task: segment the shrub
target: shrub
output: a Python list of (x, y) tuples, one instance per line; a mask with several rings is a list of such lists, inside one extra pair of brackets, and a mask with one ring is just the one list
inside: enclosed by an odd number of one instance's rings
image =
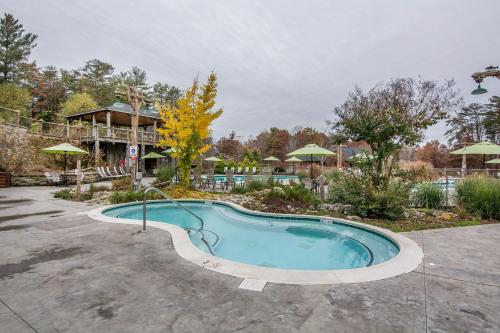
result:
[(271, 191), (266, 195), (265, 199), (279, 198), (288, 201), (310, 205), (316, 206), (321, 202), (317, 195), (311, 191), (307, 189), (301, 184), (297, 184), (295, 185), (279, 187), (273, 187)]
[(418, 188), (415, 194), (415, 206), (420, 207), (431, 209), (438, 209), (444, 206), (445, 198), (445, 194), (442, 188), (435, 184), (429, 183), (422, 183)]
[(72, 190), (70, 189), (64, 189), (59, 191), (58, 191), (54, 193), (54, 197), (57, 198), (66, 200), (70, 200), (72, 199), (74, 194)]
[(401, 169), (408, 172), (412, 174), (414, 180), (421, 182), (425, 181), (438, 180), (438, 175), (434, 168), (432, 164), (427, 162), (421, 161), (414, 161), (401, 164)]
[(260, 191), (267, 188), (274, 186), (274, 181), (270, 178), (269, 182), (255, 181), (249, 182), (242, 186), (235, 186), (231, 189), (231, 193), (236, 194), (244, 194), (249, 192)]
[(110, 203), (114, 204), (127, 203), (127, 202), (140, 201), (143, 199), (143, 193), (144, 192), (140, 191), (135, 192), (135, 191), (130, 190), (128, 191), (116, 191), (112, 193), (109, 199)]
[(457, 201), (468, 213), (480, 216), (484, 218), (496, 219), (500, 219), (500, 182), (492, 180), (483, 176), (471, 176), (466, 178), (461, 182), (457, 183), (456, 187)]
[(132, 181), (130, 177), (122, 177), (124, 178), (114, 179), (112, 182), (112, 189), (115, 190), (126, 190), (131, 191), (132, 189)]
[(402, 180), (396, 179), (392, 179), (386, 187), (376, 186), (371, 182), (369, 175), (355, 174), (349, 172), (333, 173), (330, 183), (330, 202), (348, 204), (353, 206), (353, 213), (365, 217), (380, 217), (390, 219), (396, 219), (403, 215), (405, 208), (409, 205), (411, 184)]
[(167, 166), (162, 166), (158, 168), (157, 173), (157, 177), (160, 182), (164, 182), (171, 181), (172, 179), (175, 175), (175, 170), (173, 167)]
[(99, 192), (109, 191), (110, 190), (109, 186), (105, 185), (96, 185), (93, 183), (91, 183), (89, 187), (89, 188), (88, 192), (92, 193)]

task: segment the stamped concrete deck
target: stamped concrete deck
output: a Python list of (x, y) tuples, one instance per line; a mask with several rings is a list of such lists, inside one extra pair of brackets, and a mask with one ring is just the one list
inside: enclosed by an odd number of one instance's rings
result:
[(241, 279), (216, 273), (196, 266), (180, 258), (173, 250), (169, 234), (159, 229), (137, 235), (137, 226), (117, 225), (97, 222), (76, 213), (94, 208), (82, 204), (53, 199), (49, 194), (55, 188), (0, 188), (0, 312), (0, 332), (296, 332), (500, 332), (500, 259), (497, 254), (500, 241), (500, 225), (493, 225), (417, 232), (405, 234), (423, 246), (425, 257), (424, 264), (411, 273), (384, 280), (359, 284), (304, 286), (268, 284), (261, 293), (238, 289)]

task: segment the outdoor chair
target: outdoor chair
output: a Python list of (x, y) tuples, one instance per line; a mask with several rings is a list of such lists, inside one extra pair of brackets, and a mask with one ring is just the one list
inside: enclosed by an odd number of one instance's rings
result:
[(237, 173), (240, 174), (241, 174), (242, 170), (242, 167), (238, 167), (237, 169)]
[(251, 172), (250, 171), (249, 167), (245, 167), (244, 173), (246, 174)]
[(223, 185), (224, 186), (225, 184), (225, 190), (228, 191), (230, 187), (234, 187), (234, 173), (230, 171), (231, 172), (226, 173), (226, 180)]
[(112, 173), (109, 167), (106, 167), (105, 171), (107, 172), (105, 173), (109, 175), (109, 177), (114, 178), (120, 178), (124, 176), (117, 174), (113, 174), (113, 171)]
[(108, 179), (110, 178), (109, 175), (105, 174), (107, 173), (105, 172), (103, 167), (96, 167), (96, 169), (99, 175), (102, 179)]
[(125, 176), (127, 176), (119, 170), (119, 167), (118, 170), (116, 166), (114, 167), (113, 168), (113, 169), (116, 175), (124, 177)]
[(45, 172), (44, 174), (48, 181), (53, 184), (57, 186), (60, 185), (61, 179), (60, 174), (58, 173), (53, 173)]
[(252, 167), (252, 174), (256, 174), (257, 172), (257, 168), (256, 167)]
[[(80, 181), (83, 183), (85, 175), (85, 172), (81, 170), (80, 171)], [(76, 169), (74, 169), (75, 181), (77, 181), (78, 175), (78, 170)]]
[(124, 167), (120, 166), (119, 169), (122, 175), (125, 176), (129, 176), (130, 174), (131, 173), (127, 173)]
[(302, 179), (302, 183), (303, 183), (305, 188), (309, 190), (313, 190), (313, 180), (309, 178), (304, 178)]

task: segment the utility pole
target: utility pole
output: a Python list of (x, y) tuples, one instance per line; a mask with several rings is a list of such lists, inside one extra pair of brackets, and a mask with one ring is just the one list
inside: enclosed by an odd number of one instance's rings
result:
[[(133, 112), (131, 116), (131, 129), (130, 146), (135, 147), (137, 152), (138, 142), (138, 134), (139, 111), (144, 103), (148, 102), (142, 90), (135, 88), (136, 87), (127, 86), (127, 91), (125, 92), (117, 91), (116, 93), (127, 98), (127, 102), (131, 105)], [(137, 172), (138, 170), (137, 155), (132, 159), (131, 168), (131, 177), (134, 190), (136, 190), (139, 188), (139, 184), (137, 182)]]

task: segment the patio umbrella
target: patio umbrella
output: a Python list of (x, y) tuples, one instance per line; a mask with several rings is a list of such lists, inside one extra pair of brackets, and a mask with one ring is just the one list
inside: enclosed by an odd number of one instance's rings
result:
[(177, 151), (176, 150), (175, 148), (169, 148), (161, 152), (163, 154), (170, 154)]
[(151, 152), (147, 154), (142, 157), (142, 159), (152, 159), (162, 158), (166, 157), (158, 153), (154, 152)]
[(319, 146), (315, 144), (309, 144), (299, 149), (287, 154), (287, 156), (309, 156), (309, 160), (311, 163), (310, 176), (312, 179), (313, 169), (313, 156), (318, 156), (322, 157), (331, 156), (337, 155), (334, 152), (330, 151)]
[(496, 159), (490, 160), (484, 163), (489, 164), (500, 164), (500, 158), (498, 158)]
[(455, 151), (451, 152), (451, 154), (463, 155), (462, 164), (463, 173), (465, 173), (466, 167), (466, 155), (493, 155), (500, 154), (500, 146), (493, 143), (487, 142), (481, 142), (476, 144), (459, 149)]
[(285, 162), (288, 162), (293, 163), (298, 162), (298, 163), (302, 162), (302, 160), (294, 156), (290, 158), (285, 160)]
[(204, 161), (213, 162), (218, 162), (222, 161), (222, 160), (214, 156), (206, 158), (205, 157)]
[(263, 161), (272, 162), (279, 162), (281, 161), (277, 158), (273, 156), (270, 156), (264, 159), (263, 160)]
[(302, 161), (302, 160), (294, 156), (293, 157), (286, 159), (285, 162), (292, 163), (293, 163), (293, 172), (295, 175), (296, 163), (301, 163)]
[[(67, 171), (67, 155), (71, 155), (88, 154), (88, 152), (72, 145), (68, 143), (63, 143), (58, 145), (42, 149), (43, 152), (53, 154), (64, 154), (64, 166), (65, 164), (64, 171), (65, 175)], [(66, 179), (65, 177), (65, 181), (66, 183)]]

